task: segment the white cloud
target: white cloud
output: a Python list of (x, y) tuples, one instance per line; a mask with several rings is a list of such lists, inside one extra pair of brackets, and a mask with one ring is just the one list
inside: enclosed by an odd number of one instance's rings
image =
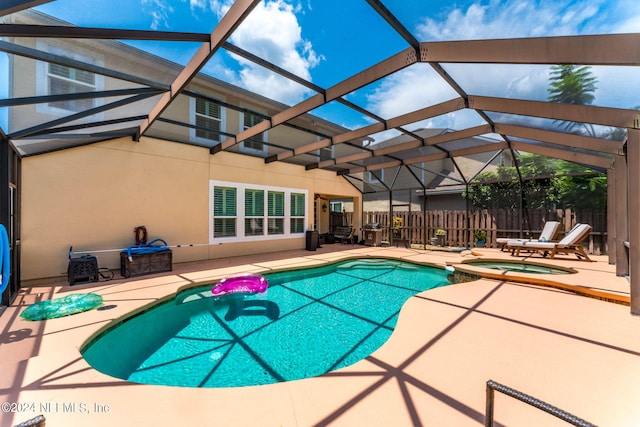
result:
[(164, 0), (141, 0), (142, 6), (148, 7), (147, 11), (151, 14), (152, 18), (151, 29), (156, 30), (163, 28), (169, 28), (169, 15), (173, 13), (174, 9), (168, 1)]
[[(306, 80), (311, 80), (310, 70), (320, 63), (324, 58), (316, 53), (311, 42), (302, 38), (302, 30), (295, 13), (304, 13), (301, 4), (293, 5), (284, 0), (267, 0), (258, 4), (235, 31), (229, 40), (233, 44), (266, 60)], [(204, 69), (211, 71), (213, 75), (224, 76), (225, 80), (254, 92), (287, 104), (294, 104), (300, 101), (311, 91), (305, 87), (280, 76), (238, 56), (231, 55), (240, 66), (225, 67), (221, 61), (213, 59)], [(170, 0), (140, 0), (146, 11), (152, 18), (151, 29), (170, 29), (171, 15), (175, 12)], [(234, 0), (181, 0), (181, 3), (188, 3), (192, 16), (199, 20), (211, 12), (221, 19), (233, 4)], [(307, 7), (310, 11), (310, 2)]]
[(640, 32), (640, 3), (636, 0), (620, 0), (618, 7), (618, 11), (623, 17), (617, 27), (612, 29), (612, 32), (623, 33), (636, 33)]
[(599, 13), (603, 0), (584, 0), (577, 2), (562, 0), (543, 0), (535, 1), (509, 0), (492, 0), (489, 4), (484, 6), (478, 3), (471, 4), (466, 10), (458, 8), (452, 10), (444, 20), (438, 20), (426, 17), (417, 28), (418, 38), (424, 41), (447, 40), (461, 40), (518, 37), (529, 37), (559, 35), (578, 34), (580, 30), (588, 21)]
[(189, 2), (190, 8), (192, 12), (195, 12), (199, 10), (202, 11), (206, 11), (207, 9), (207, 1), (205, 0), (189, 0)]
[(390, 118), (451, 99), (457, 96), (454, 90), (442, 82), (428, 64), (417, 64), (411, 67), (396, 73), (386, 78), (367, 98), (368, 108), (375, 113), (384, 118)]
[[(230, 37), (230, 42), (306, 80), (311, 80), (310, 70), (324, 58), (316, 53), (311, 43), (302, 38), (302, 31), (295, 14), (299, 10), (282, 0), (275, 0), (260, 3)], [(299, 102), (309, 90), (242, 58), (234, 57), (242, 67), (237, 74), (237, 83), (249, 90), (288, 104)], [(230, 1), (210, 0), (210, 7), (219, 16), (223, 16), (231, 5)]]

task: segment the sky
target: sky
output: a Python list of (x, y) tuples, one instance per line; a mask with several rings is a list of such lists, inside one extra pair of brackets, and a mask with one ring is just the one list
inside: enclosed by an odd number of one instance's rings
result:
[[(230, 42), (322, 87), (327, 88), (368, 67), (407, 48), (408, 44), (401, 38), (362, 0), (268, 0), (261, 2), (233, 34)], [(382, 0), (385, 5), (419, 41), (430, 41), (640, 32), (640, 0), (460, 0), (455, 2), (430, 0)], [(58, 0), (38, 7), (40, 11), (78, 25), (88, 26), (198, 32), (209, 33), (234, 1), (228, 0), (101, 0)], [(456, 93), (426, 64), (417, 64), (347, 95), (348, 100), (385, 118), (389, 118), (456, 97)], [(459, 81), (468, 95), (511, 96), (524, 99), (545, 100), (548, 83), (548, 66), (507, 65), (501, 66), (444, 64), (446, 71)], [(288, 105), (293, 105), (316, 93), (304, 87), (286, 80), (256, 65), (221, 50), (206, 65), (203, 72)], [(598, 81), (595, 105), (629, 108), (640, 104), (640, 72), (637, 67), (592, 67)], [(199, 46), (195, 44), (130, 42), (134, 45), (185, 65)], [(371, 119), (333, 102), (312, 113), (349, 128), (357, 128), (370, 123)], [(456, 129), (481, 124), (478, 115), (459, 112), (412, 125), (412, 127), (447, 127)], [(0, 83), (0, 96), (6, 96), (6, 87)]]

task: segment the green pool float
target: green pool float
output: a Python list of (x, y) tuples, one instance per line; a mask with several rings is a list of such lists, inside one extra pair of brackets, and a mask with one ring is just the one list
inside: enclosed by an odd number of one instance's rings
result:
[(99, 295), (90, 293), (84, 294), (71, 294), (64, 297), (38, 302), (30, 306), (22, 312), (21, 317), (25, 319), (34, 321), (39, 320), (52, 319), (75, 314), (90, 310), (100, 306), (103, 302), (103, 298)]

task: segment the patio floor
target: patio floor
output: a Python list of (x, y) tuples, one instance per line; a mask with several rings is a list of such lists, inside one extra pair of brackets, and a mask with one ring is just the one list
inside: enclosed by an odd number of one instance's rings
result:
[[(475, 256), (457, 253), (336, 244), (324, 246), (314, 253), (302, 250), (176, 265), (172, 273), (69, 287), (66, 282), (23, 289), (12, 306), (0, 316), (2, 374), (0, 378), (0, 401), (16, 404), (2, 407), (0, 426), (11, 426), (42, 414), (48, 426), (90, 425), (95, 426), (131, 425), (156, 426), (204, 425), (227, 426), (484, 426), (486, 381), (490, 379), (535, 397), (599, 426), (640, 426), (640, 317), (631, 316), (628, 306), (586, 297), (558, 289), (500, 280), (485, 279), (429, 290), (409, 299), (402, 310), (397, 326), (389, 341), (369, 357), (349, 367), (315, 378), (263, 386), (222, 389), (195, 389), (134, 384), (109, 377), (90, 368), (78, 351), (83, 343), (107, 323), (190, 284), (218, 279), (233, 273), (316, 265), (352, 256), (385, 256), (441, 265), (458, 263)], [(578, 274), (553, 276), (565, 283), (628, 296), (629, 281), (616, 275), (604, 256), (594, 256), (593, 264), (568, 256), (554, 260), (532, 257), (536, 261), (578, 269)], [(111, 310), (94, 310), (69, 317), (39, 322), (27, 322), (18, 316), (26, 306), (38, 301), (88, 290), (103, 296), (105, 305), (115, 305)], [(564, 422), (505, 395), (496, 392), (495, 414), (496, 426), (566, 426)], [(477, 249), (485, 257), (514, 259), (495, 249)]]

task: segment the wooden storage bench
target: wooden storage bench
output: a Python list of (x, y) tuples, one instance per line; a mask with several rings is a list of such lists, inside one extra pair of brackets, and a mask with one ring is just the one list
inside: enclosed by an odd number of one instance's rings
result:
[(121, 275), (126, 278), (162, 272), (172, 271), (172, 251), (168, 249), (166, 250), (148, 253), (132, 254), (130, 260), (127, 252), (120, 252), (121, 268)]

